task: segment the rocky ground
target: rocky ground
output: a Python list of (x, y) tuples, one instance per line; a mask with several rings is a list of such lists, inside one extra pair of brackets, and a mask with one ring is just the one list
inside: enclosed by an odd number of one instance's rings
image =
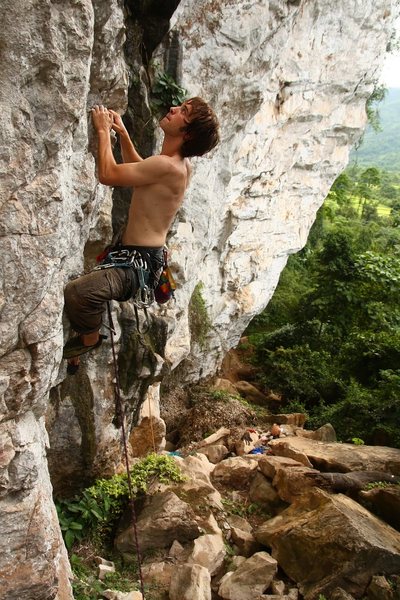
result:
[[(138, 516), (138, 537), (143, 556), (143, 580), (158, 590), (150, 597), (162, 600), (343, 600), (394, 600), (400, 597), (400, 449), (337, 443), (334, 429), (328, 424), (315, 431), (304, 430), (305, 417), (301, 414), (269, 414), (264, 405), (279, 405), (279, 397), (273, 396), (267, 399), (248, 381), (244, 380), (241, 363), (231, 356), (222, 380), (196, 390), (173, 392), (165, 401), (164, 408), (168, 442), (165, 450), (173, 457), (187, 478), (183, 483), (160, 486), (147, 496)], [(117, 551), (129, 560), (136, 553), (132, 525), (120, 529), (115, 541)], [(141, 597), (139, 592), (126, 593), (109, 591), (105, 596), (111, 600), (133, 600)], [(153, 442), (155, 431), (160, 441), (166, 429), (153, 427)]]

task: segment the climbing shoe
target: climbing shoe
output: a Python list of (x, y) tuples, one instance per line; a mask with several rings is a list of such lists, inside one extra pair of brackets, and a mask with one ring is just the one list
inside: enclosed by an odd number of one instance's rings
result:
[(63, 358), (67, 359), (84, 354), (97, 348), (102, 344), (103, 340), (108, 337), (104, 335), (100, 335), (99, 340), (95, 344), (88, 346), (84, 345), (81, 336), (77, 336), (70, 339), (65, 345), (63, 351)]
[(73, 364), (69, 363), (67, 366), (67, 374), (70, 375), (74, 375), (78, 372), (80, 365), (81, 364)]

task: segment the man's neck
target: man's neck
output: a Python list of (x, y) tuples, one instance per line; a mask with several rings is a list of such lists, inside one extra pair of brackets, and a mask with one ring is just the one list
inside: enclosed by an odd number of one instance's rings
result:
[(171, 157), (175, 157), (179, 158), (183, 160), (181, 153), (181, 149), (183, 142), (183, 138), (179, 137), (165, 137), (163, 142), (161, 151), (160, 155), (165, 155)]

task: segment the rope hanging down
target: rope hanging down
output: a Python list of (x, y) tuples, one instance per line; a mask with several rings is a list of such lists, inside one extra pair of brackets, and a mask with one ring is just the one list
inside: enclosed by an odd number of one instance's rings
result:
[(122, 432), (122, 437), (124, 449), (124, 454), (127, 476), (130, 503), (136, 550), (138, 563), (138, 567), (141, 591), (143, 600), (145, 600), (144, 585), (142, 570), (142, 564), (139, 544), (137, 530), (137, 520), (134, 502), (134, 497), (130, 472), (127, 443), (123, 414), (121, 398), (119, 378), (116, 356), (114, 341), (114, 337), (115, 331), (110, 306), (110, 302), (107, 302), (107, 308), (109, 323), (113, 361), (115, 377), (115, 396), (116, 414), (120, 424)]

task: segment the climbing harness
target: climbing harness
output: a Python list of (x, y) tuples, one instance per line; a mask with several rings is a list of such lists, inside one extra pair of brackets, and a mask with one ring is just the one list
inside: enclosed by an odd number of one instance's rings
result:
[(121, 247), (114, 250), (110, 250), (100, 264), (93, 269), (93, 271), (116, 267), (121, 268), (129, 268), (134, 270), (138, 279), (138, 289), (135, 295), (131, 299), (138, 308), (148, 308), (154, 301), (154, 288), (152, 283), (158, 275), (153, 273), (149, 258), (142, 252), (134, 248), (127, 248)]
[(119, 376), (116, 355), (114, 340), (115, 330), (111, 312), (110, 302), (107, 302), (107, 308), (109, 324), (108, 328), (111, 335), (111, 342), (115, 380), (115, 388), (114, 386), (116, 409), (116, 415), (121, 427), (125, 462), (129, 494), (129, 502), (131, 509), (132, 521), (138, 565), (138, 569), (141, 591), (143, 600), (145, 600), (144, 583), (142, 569), (142, 562), (138, 537), (137, 526), (137, 518), (134, 503), (134, 496), (130, 472), (126, 433), (125, 428), (121, 397)]

